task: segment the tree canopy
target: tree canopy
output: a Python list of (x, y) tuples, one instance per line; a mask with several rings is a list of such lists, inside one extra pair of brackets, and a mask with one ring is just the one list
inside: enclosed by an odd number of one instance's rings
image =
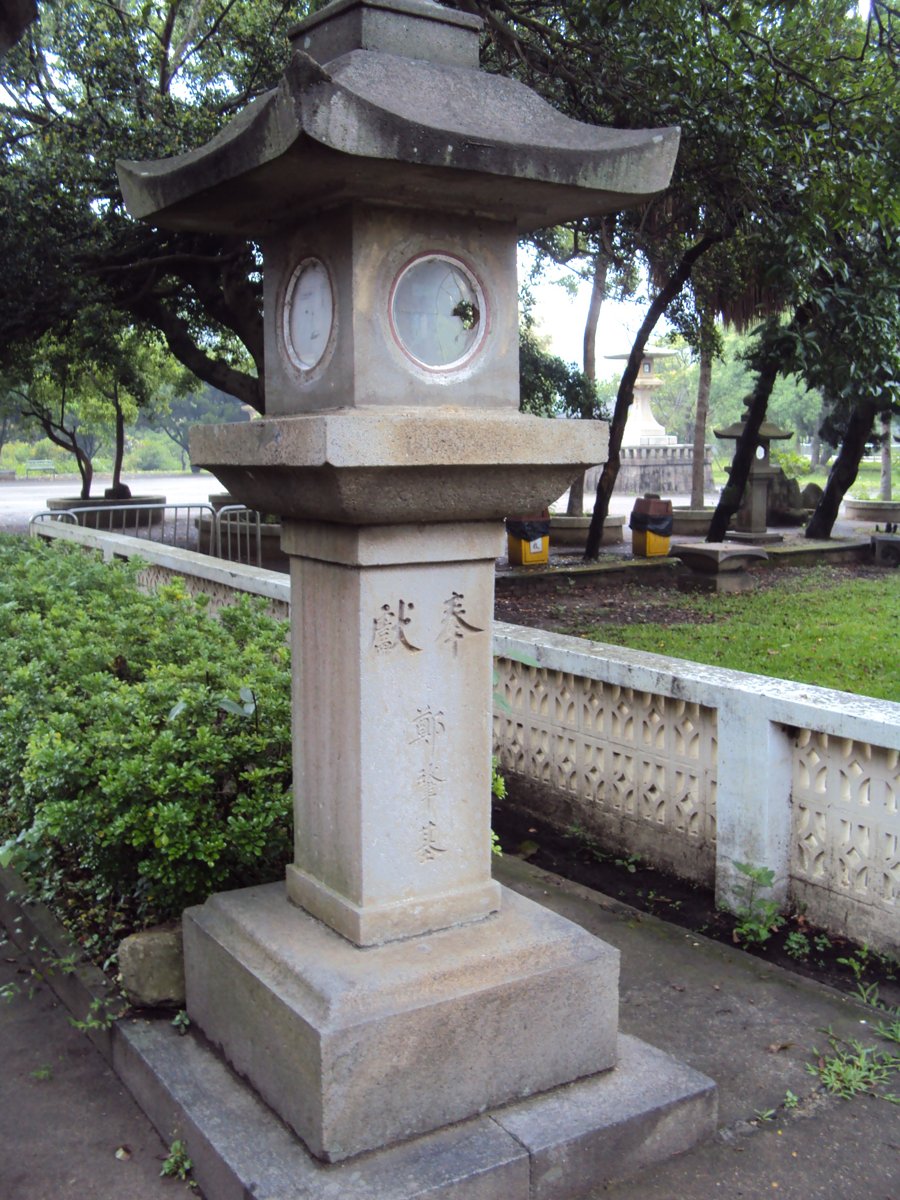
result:
[[(834, 429), (849, 431), (855, 413), (882, 411), (896, 396), (898, 171), (897, 13), (883, 0), (873, 0), (866, 16), (844, 0), (741, 0), (495, 0), (450, 0), (485, 19), (484, 65), (523, 78), (560, 109), (580, 120), (618, 127), (681, 126), (682, 142), (671, 188), (648, 204), (565, 234), (544, 233), (538, 249), (581, 262), (588, 276), (631, 286), (639, 260), (650, 273), (654, 300), (621, 380), (613, 417), (609, 479), (604, 471), (597, 509), (601, 525), (617, 468), (618, 448), (644, 344), (663, 310), (694, 347), (701, 348), (718, 313), (740, 328), (764, 321), (753, 363), (770, 377), (794, 370), (824, 395)], [(0, 299), (0, 363), (11, 347), (61, 330), (89, 305), (106, 307), (126, 329), (155, 329), (196, 377), (264, 410), (260, 261), (256, 247), (241, 240), (158, 231), (126, 215), (115, 173), (115, 158), (158, 158), (201, 145), (281, 75), (288, 53), (286, 30), (314, 4), (276, 0), (43, 0), (40, 16), (0, 65), (0, 242), (8, 285)], [(763, 388), (738, 455), (731, 496), (739, 491), (769, 392)]]
[[(891, 346), (897, 345), (898, 319), (882, 283), (898, 227), (897, 16), (888, 5), (875, 0), (866, 16), (841, 0), (724, 3), (717, 0), (638, 0), (625, 8), (612, 0), (456, 0), (459, 7), (480, 12), (489, 24), (488, 60), (522, 76), (573, 117), (620, 127), (679, 124), (683, 139), (671, 188), (640, 211), (619, 214), (605, 246), (618, 256), (642, 256), (654, 286), (653, 303), (622, 378), (613, 419), (610, 460), (602, 476), (591, 536), (596, 548), (617, 471), (619, 446), (643, 346), (662, 310), (698, 350), (717, 313), (741, 328), (784, 314), (791, 334), (778, 335), (779, 320), (767, 326), (754, 362), (773, 381), (784, 370), (799, 370), (812, 386), (814, 360), (834, 362), (833, 350), (863, 380), (872, 354), (881, 365), (876, 390), (888, 404)], [(746, 441), (738, 446), (732, 495), (742, 493), (769, 387), (759, 390)], [(855, 333), (836, 343), (826, 331), (836, 325), (822, 318), (838, 305)], [(833, 368), (823, 365), (818, 376), (837, 379)], [(832, 390), (825, 397), (833, 407), (840, 402)], [(850, 379), (839, 387), (847, 401)]]
[(39, 428), (52, 443), (74, 456), (82, 481), (82, 497), (89, 498), (93, 475), (93, 459), (101, 448), (111, 447), (113, 468), (112, 494), (128, 495), (120, 480), (125, 448), (125, 427), (140, 415), (150, 420), (162, 407), (196, 382), (165, 350), (158, 334), (133, 328), (121, 329), (107, 310), (91, 306), (54, 332), (47, 332), (24, 351), (13, 357), (0, 378), (3, 407), (16, 412), (25, 422)]
[(206, 143), (227, 120), (278, 79), (288, 56), (287, 28), (306, 12), (306, 4), (264, 0), (114, 0), (42, 0), (39, 17), (0, 65), (0, 237), (8, 285), (0, 297), (0, 349), (62, 327), (87, 304), (103, 304), (126, 324), (159, 329), (174, 354), (200, 378), (262, 409), (261, 279), (256, 249), (241, 240), (160, 231), (132, 220), (125, 212), (115, 170), (116, 158), (157, 159)]

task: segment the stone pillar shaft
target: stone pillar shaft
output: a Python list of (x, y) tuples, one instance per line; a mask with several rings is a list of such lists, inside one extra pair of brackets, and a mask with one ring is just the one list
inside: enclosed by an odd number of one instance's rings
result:
[(372, 945), (484, 917), (499, 907), (499, 890), (490, 875), (490, 793), (491, 635), (494, 561), (500, 550), (502, 527), (495, 521), (435, 525), (349, 526), (323, 522), (289, 522), (281, 543), (291, 558), (294, 672), (295, 862), (287, 871), (290, 898), (357, 945)]

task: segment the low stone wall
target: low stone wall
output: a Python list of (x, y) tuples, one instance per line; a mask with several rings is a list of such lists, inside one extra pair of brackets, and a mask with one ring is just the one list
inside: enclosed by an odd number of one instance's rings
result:
[(686, 878), (715, 886), (718, 901), (728, 904), (741, 881), (734, 864), (739, 861), (774, 869), (779, 902), (804, 911), (812, 922), (897, 955), (900, 944), (900, 704), (499, 624), (494, 625), (496, 662), (495, 747), (503, 768), (525, 808), (563, 828), (574, 821), (624, 852), (635, 853)]
[[(692, 486), (693, 446), (685, 444), (673, 444), (664, 446), (623, 447), (620, 451), (620, 466), (616, 482), (616, 492), (621, 495), (642, 495), (646, 492), (654, 492), (663, 497), (690, 494)], [(585, 495), (592, 495), (596, 490), (602, 467), (593, 467), (585, 475)], [(710, 448), (706, 447), (704, 458), (704, 487), (706, 491), (714, 491)]]
[[(900, 953), (900, 704), (733, 671), (496, 622), (495, 747), (519, 804), (562, 829), (575, 822), (625, 853), (635, 853), (686, 878), (714, 887), (720, 903), (735, 899), (736, 861), (773, 868), (779, 902), (805, 911), (812, 922), (895, 955)], [(100, 549), (106, 558), (139, 556), (147, 564), (141, 576), (148, 587), (181, 575), (190, 592), (205, 592), (217, 607), (243, 592), (266, 596), (275, 615), (289, 614), (288, 578), (125, 537), (64, 525), (38, 526), (38, 535)]]
[(290, 610), (290, 586), (288, 577), (280, 572), (264, 570), (129, 536), (92, 530), (69, 524), (46, 522), (33, 526), (32, 534), (46, 539), (78, 544), (88, 549), (99, 551), (105, 560), (138, 558), (145, 564), (139, 575), (139, 582), (148, 589), (155, 589), (177, 577), (183, 580), (186, 589), (191, 595), (203, 594), (209, 597), (211, 612), (234, 601), (237, 594), (248, 594), (266, 597), (271, 614), (286, 619)]

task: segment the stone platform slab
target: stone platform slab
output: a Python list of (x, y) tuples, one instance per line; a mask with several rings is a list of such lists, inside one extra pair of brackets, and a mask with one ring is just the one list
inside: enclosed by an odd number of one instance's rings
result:
[(686, 592), (697, 591), (732, 593), (750, 590), (755, 586), (755, 581), (747, 573), (747, 568), (753, 563), (765, 562), (769, 555), (761, 547), (726, 542), (708, 543), (683, 543), (673, 542), (670, 548), (670, 556), (679, 559), (687, 570), (687, 574), (680, 576), (678, 580), (679, 589)]
[(615, 1065), (618, 1022), (618, 953), (601, 940), (516, 893), (503, 891), (500, 912), (483, 920), (362, 950), (287, 900), (283, 883), (223, 893), (186, 912), (183, 925), (188, 1011), (191, 1019), (318, 1157), (333, 1162), (472, 1117), (480, 1112), (605, 1070)]
[(638, 1039), (620, 1035), (618, 1068), (426, 1135), (334, 1165), (314, 1159), (246, 1083), (230, 1070), (202, 1038), (190, 1034), (181, 1038), (162, 1022), (129, 1022), (128, 1036), (117, 1041), (116, 1069), (164, 1137), (181, 1136), (189, 1145), (196, 1178), (208, 1200), (377, 1200), (577, 1200), (612, 1179), (618, 1179), (684, 1150), (714, 1133), (717, 1106), (715, 1085), (706, 1077)]

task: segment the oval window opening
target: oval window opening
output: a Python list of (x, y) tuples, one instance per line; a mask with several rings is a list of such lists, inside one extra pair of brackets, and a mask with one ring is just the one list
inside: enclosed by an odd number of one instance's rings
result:
[(292, 362), (302, 370), (311, 371), (321, 360), (328, 346), (334, 315), (333, 295), (328, 271), (320, 260), (308, 259), (301, 263), (295, 271), (288, 288), (284, 312), (284, 339)]
[(396, 338), (405, 352), (419, 364), (434, 369), (443, 369), (462, 363), (476, 351), (482, 339), (485, 326), (484, 298), (478, 282), (461, 262), (444, 255), (428, 255), (415, 260), (401, 271), (394, 286), (391, 303), (391, 321)]

